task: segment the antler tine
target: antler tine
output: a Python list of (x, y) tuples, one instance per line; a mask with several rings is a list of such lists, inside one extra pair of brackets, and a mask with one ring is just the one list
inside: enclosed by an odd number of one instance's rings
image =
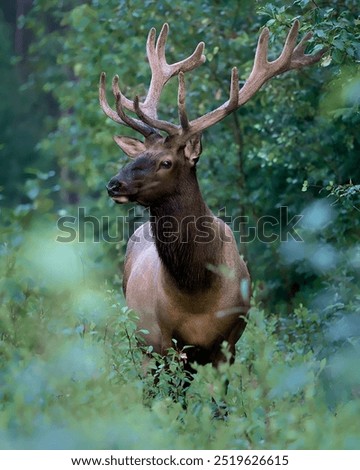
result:
[(308, 32), (302, 39), (298, 45), (294, 50), (291, 62), (291, 69), (295, 69), (300, 68), (307, 65), (311, 65), (319, 61), (328, 50), (328, 48), (326, 47), (322, 49), (315, 54), (312, 55), (304, 54), (305, 49), (310, 39), (312, 38), (313, 34), (312, 32)]
[(200, 42), (197, 46), (192, 54), (187, 58), (168, 66), (172, 68), (172, 76), (176, 75), (181, 71), (185, 73), (192, 70), (200, 65), (206, 61), (205, 55), (203, 54), (205, 46), (205, 42)]
[(261, 32), (258, 41), (255, 54), (254, 60), (253, 71), (255, 67), (256, 68), (266, 68), (266, 67), (268, 63), (267, 57), (268, 59), (268, 45), (269, 41), (270, 33), (269, 29), (266, 26)]
[(179, 81), (178, 94), (178, 105), (179, 119), (181, 127), (183, 132), (189, 130), (189, 122), (186, 111), (186, 94), (184, 74), (183, 72), (180, 72), (178, 77)]
[(277, 66), (279, 74), (281, 71), (282, 67), (285, 67), (285, 70), (288, 70), (288, 66), (290, 65), (291, 59), (292, 54), (295, 48), (299, 30), (300, 24), (298, 20), (295, 20), (286, 38), (284, 46), (282, 51), (280, 55), (276, 60), (272, 62), (272, 66)]
[(294, 51), (295, 52), (297, 51), (298, 53), (303, 54), (304, 54), (305, 49), (309, 40), (313, 37), (313, 33), (311, 31), (307, 33), (306, 34), (303, 38), (302, 38), (300, 42), (296, 47)]
[(134, 106), (133, 102), (124, 96), (119, 87), (119, 77), (120, 76), (116, 75), (113, 77), (112, 84), (112, 88), (114, 96), (116, 97), (117, 92), (118, 93), (120, 94), (122, 107), (123, 107), (128, 110), (134, 112)]
[(99, 91), (99, 99), (100, 105), (105, 114), (109, 117), (114, 121), (120, 124), (124, 124), (120, 117), (109, 105), (106, 96), (106, 75), (103, 71), (100, 76)]
[(166, 66), (167, 64), (165, 56), (165, 50), (166, 42), (169, 30), (169, 25), (165, 22), (161, 29), (159, 36), (156, 43), (156, 51), (159, 61), (161, 64)]
[(153, 65), (155, 61), (156, 55), (156, 30), (153, 26), (149, 31), (146, 44), (146, 50), (147, 56), (151, 70), (153, 67)]
[(113, 92), (116, 102), (116, 109), (117, 113), (121, 120), (121, 122), (125, 124), (131, 128), (141, 133), (145, 138), (152, 134), (157, 132), (154, 129), (143, 122), (126, 115), (124, 109), (122, 101), (122, 95), (119, 86), (118, 82), (119, 78), (116, 74), (113, 79), (112, 86)]

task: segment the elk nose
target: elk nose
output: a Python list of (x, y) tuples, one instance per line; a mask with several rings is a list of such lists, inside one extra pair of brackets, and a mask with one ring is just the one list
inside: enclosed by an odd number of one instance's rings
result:
[(118, 194), (121, 189), (123, 185), (116, 177), (115, 177), (111, 179), (106, 187), (108, 192), (109, 196), (114, 196), (118, 195)]

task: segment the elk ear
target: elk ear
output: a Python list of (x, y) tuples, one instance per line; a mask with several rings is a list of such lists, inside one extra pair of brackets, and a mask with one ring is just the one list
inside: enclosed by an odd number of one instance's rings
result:
[(114, 136), (114, 140), (117, 144), (125, 153), (125, 154), (131, 158), (135, 158), (146, 150), (145, 144), (142, 142), (134, 138), (127, 137), (121, 136)]
[(184, 149), (184, 153), (185, 157), (189, 160), (192, 165), (196, 165), (197, 162), (202, 151), (201, 136), (201, 134), (197, 134), (189, 140), (186, 144)]

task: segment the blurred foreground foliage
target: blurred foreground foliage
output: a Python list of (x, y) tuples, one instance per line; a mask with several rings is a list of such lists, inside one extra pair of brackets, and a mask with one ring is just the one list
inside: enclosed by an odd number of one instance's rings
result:
[[(25, 56), (14, 58), (11, 51), (10, 30), (2, 16), (1, 69), (6, 84), (0, 104), (1, 199), (0, 290), (0, 445), (4, 448), (116, 448), (311, 449), (360, 448), (360, 430), (356, 419), (360, 411), (360, 291), (359, 110), (360, 92), (357, 2), (351, 0), (320, 2), (301, 0), (290, 2), (207, 1), (203, 2), (136, 1), (74, 1), (34, 0), (31, 10), (18, 23), (32, 36)], [(204, 153), (198, 166), (204, 197), (214, 212), (226, 207), (226, 216), (248, 215), (248, 226), (264, 230), (265, 239), (239, 244), (248, 261), (254, 283), (254, 299), (246, 331), (238, 344), (237, 360), (233, 366), (223, 365), (219, 371), (200, 366), (185, 399), (178, 386), (186, 379), (179, 363), (182, 352), (175, 348), (164, 363), (151, 362), (159, 379), (155, 392), (151, 377), (142, 378), (142, 358), (136, 343), (136, 315), (126, 308), (121, 292), (121, 265), (129, 227), (114, 217), (128, 215), (127, 208), (114, 207), (104, 192), (105, 183), (126, 160), (119, 156), (111, 138), (118, 126), (105, 119), (97, 104), (97, 84), (100, 71), (105, 70), (109, 78), (118, 72), (126, 95), (144, 94), (150, 76), (144, 54), (147, 30), (168, 20), (171, 27), (167, 50), (172, 62), (191, 52), (200, 39), (206, 42), (207, 62), (187, 80), (190, 116), (200, 115), (226, 99), (231, 66), (238, 65), (241, 81), (250, 73), (258, 30), (266, 24), (272, 29), (271, 53), (279, 52), (286, 32), (296, 16), (302, 21), (301, 35), (311, 29), (315, 33), (311, 48), (330, 47), (321, 65), (274, 79), (244, 107), (204, 135)], [(160, 111), (164, 117), (176, 119), (176, 82), (165, 89)], [(59, 243), (58, 218), (64, 216), (77, 235), (71, 243)], [(295, 214), (303, 215), (295, 229), (303, 242), (286, 235), (286, 225)], [(229, 414), (224, 420), (215, 420), (212, 398), (227, 405)], [(80, 242), (80, 207), (88, 225)], [(270, 241), (266, 227), (275, 219), (279, 222), (271, 227), (277, 238)], [(116, 234), (116, 242), (106, 243), (105, 234)], [(224, 378), (231, 382), (227, 396), (223, 392)]]
[[(124, 306), (122, 298), (104, 282), (100, 282), (93, 269), (94, 255), (92, 248), (66, 245), (59, 248), (50, 235), (45, 233), (41, 239), (29, 239), (14, 257), (13, 249), (2, 253), (2, 270), (6, 271), (6, 278), (2, 281), (1, 332), (0, 354), (2, 366), (0, 378), (1, 386), (0, 440), (2, 448), (59, 449), (67, 448), (78, 449), (108, 448), (131, 449), (200, 449), (265, 449), (278, 448), (311, 449), (360, 448), (360, 435), (356, 417), (360, 411), (359, 341), (358, 318), (360, 311), (360, 297), (347, 305), (335, 304), (323, 312), (309, 310), (300, 304), (288, 318), (269, 317), (256, 304), (252, 307), (246, 331), (239, 343), (237, 360), (233, 366), (224, 365), (217, 371), (210, 366), (197, 367), (198, 372), (186, 395), (187, 409), (181, 408), (184, 401), (179, 384), (185, 379), (179, 359), (183, 351), (173, 350), (166, 364), (153, 365), (159, 378), (155, 394), (151, 377), (142, 378), (142, 356), (135, 342), (136, 316)], [(215, 419), (212, 398), (228, 407), (229, 413), (225, 420)], [(53, 254), (50, 260), (41, 258), (40, 252), (45, 249)], [(227, 396), (222, 392), (225, 378), (230, 384)], [(56, 270), (50, 275), (49, 260)]]

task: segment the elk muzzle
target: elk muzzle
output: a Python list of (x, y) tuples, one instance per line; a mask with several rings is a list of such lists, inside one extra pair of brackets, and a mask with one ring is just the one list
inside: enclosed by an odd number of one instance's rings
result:
[(109, 182), (106, 187), (109, 197), (111, 197), (115, 202), (120, 203), (125, 203), (129, 201), (129, 197), (126, 193), (128, 192), (127, 184), (119, 180), (117, 176), (114, 176)]

